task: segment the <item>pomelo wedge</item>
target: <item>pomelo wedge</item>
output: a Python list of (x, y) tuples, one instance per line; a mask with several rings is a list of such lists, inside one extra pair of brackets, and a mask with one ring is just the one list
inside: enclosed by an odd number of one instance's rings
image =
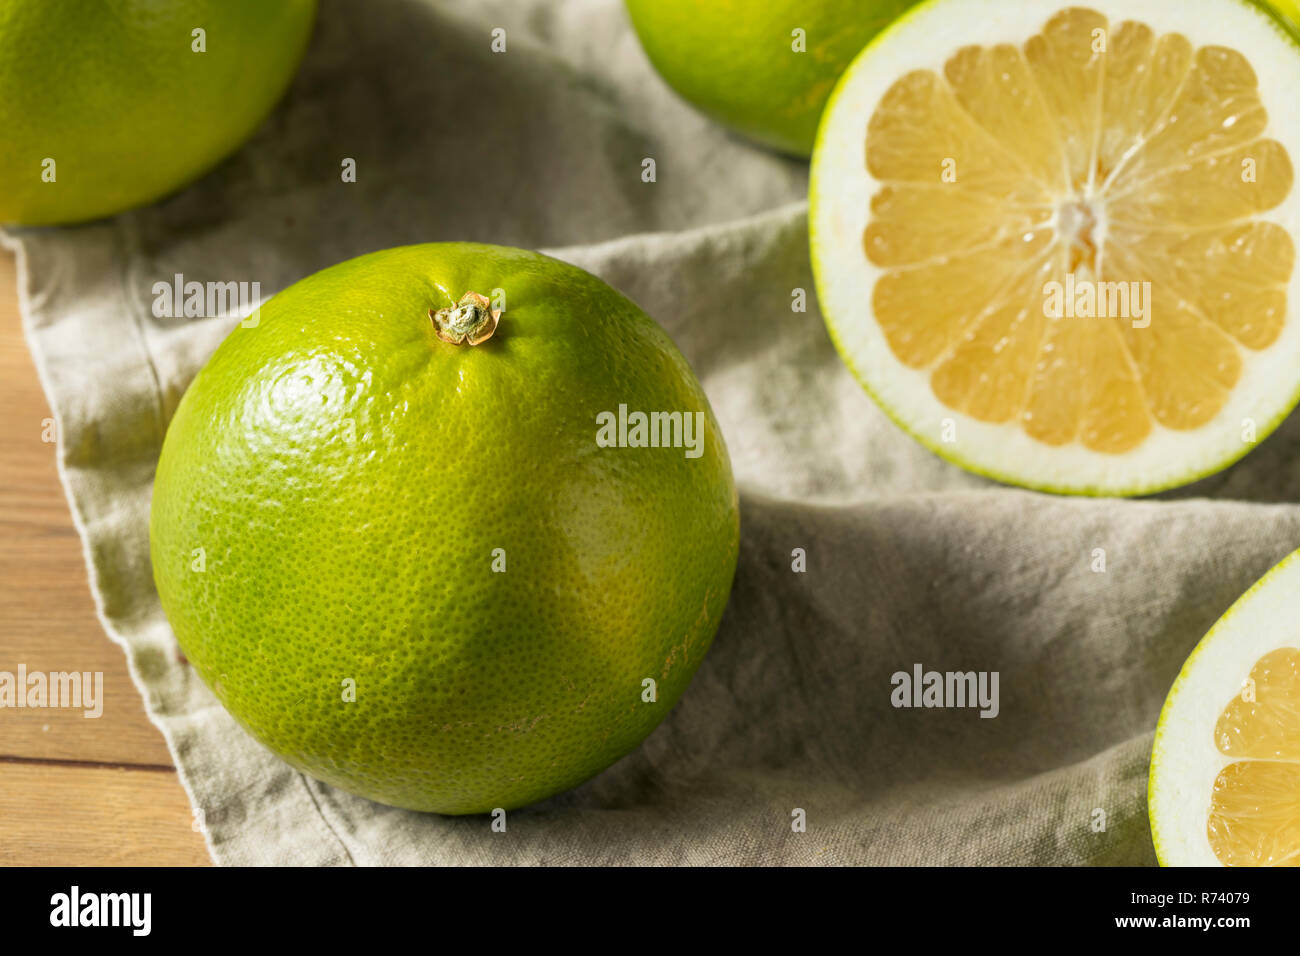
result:
[(1160, 716), (1153, 747), (1148, 796), (1153, 839), (1160, 863), (1173, 865), (1300, 866), (1300, 628), (1300, 561), (1295, 553), (1278, 565), (1237, 601), (1192, 652), (1171, 689)]
[(1244, 0), (1123, 0), (1072, 6), (1054, 1), (929, 0), (886, 29), (847, 69), (824, 114), (813, 159), (810, 211), (812, 254), (821, 309), (837, 348), (864, 387), (899, 425), (932, 450), (967, 469), (1015, 484), (1065, 493), (1139, 495), (1188, 482), (1223, 468), (1256, 446), (1300, 399), (1300, 270), (1296, 266), (1300, 197), (1294, 166), (1300, 152), (1300, 45), (1273, 17)]

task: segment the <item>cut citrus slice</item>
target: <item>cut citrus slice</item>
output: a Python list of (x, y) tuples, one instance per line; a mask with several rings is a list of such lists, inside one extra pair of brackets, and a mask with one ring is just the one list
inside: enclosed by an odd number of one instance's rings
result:
[(1300, 269), (1295, 268), (1300, 206), (1293, 161), (1300, 158), (1300, 47), (1275, 19), (1243, 0), (1110, 0), (1077, 8), (1046, 0), (1005, 5), (979, 0), (929, 0), (886, 30), (849, 66), (825, 113), (813, 159), (810, 228), (818, 295), (830, 333), (849, 368), (890, 416), (923, 444), (962, 467), (1012, 483), (1070, 493), (1141, 494), (1190, 481), (1227, 466), (1263, 439), (1300, 399)]
[(1296, 552), (1254, 585), (1215, 625), (1187, 659), (1161, 711), (1154, 742), (1149, 783), (1149, 806), (1154, 844), (1161, 863), (1171, 865), (1300, 866), (1300, 632), (1295, 625), (1300, 608), (1300, 561)]

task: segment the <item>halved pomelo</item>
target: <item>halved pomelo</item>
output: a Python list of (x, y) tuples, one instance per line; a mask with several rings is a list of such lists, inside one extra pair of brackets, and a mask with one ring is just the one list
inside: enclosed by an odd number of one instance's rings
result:
[(1244, 0), (1113, 0), (1072, 7), (1055, 0), (929, 0), (882, 33), (848, 68), (824, 115), (813, 160), (809, 226), (818, 294), (830, 333), (849, 368), (890, 416), (924, 445), (961, 466), (1008, 482), (1068, 493), (1142, 494), (1194, 480), (1229, 465), (1266, 436), (1300, 399), (1300, 270), (1295, 266), (1300, 204), (1293, 163), (1300, 159), (1300, 46), (1275, 19)]
[(1160, 716), (1152, 752), (1148, 799), (1154, 845), (1163, 865), (1300, 866), (1300, 626), (1300, 561), (1296, 552), (1279, 564), (1238, 600), (1193, 650), (1171, 689)]

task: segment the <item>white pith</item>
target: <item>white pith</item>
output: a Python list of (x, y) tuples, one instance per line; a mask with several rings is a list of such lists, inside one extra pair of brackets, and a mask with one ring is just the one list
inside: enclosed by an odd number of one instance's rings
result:
[[(894, 419), (930, 448), (972, 469), (1006, 480), (1059, 491), (1134, 494), (1176, 485), (1216, 470), (1254, 447), (1242, 437), (1244, 422), (1254, 422), (1256, 440), (1262, 439), (1295, 404), (1300, 388), (1300, 263), (1293, 270), (1287, 292), (1287, 322), (1277, 341), (1262, 351), (1241, 350), (1243, 373), (1217, 416), (1200, 429), (1179, 432), (1156, 424), (1152, 433), (1135, 449), (1119, 455), (1090, 451), (1077, 442), (1054, 447), (1030, 438), (1016, 422), (992, 424), (975, 420), (940, 403), (929, 386), (930, 370), (910, 369), (894, 356), (871, 309), (873, 287), (886, 270), (870, 263), (861, 246), (872, 196), (882, 185), (868, 173), (864, 158), (867, 124), (885, 92), (901, 75), (920, 68), (942, 73), (943, 63), (963, 45), (1020, 44), (1040, 31), (1053, 14), (1072, 5), (1096, 10), (1108, 18), (1112, 28), (1127, 19), (1143, 22), (1158, 34), (1179, 32), (1195, 46), (1223, 45), (1241, 52), (1254, 68), (1269, 123), (1262, 136), (1280, 141), (1300, 174), (1300, 47), (1262, 12), (1241, 0), (1105, 0), (1096, 3), (1029, 0), (1008, 4), (991, 0), (931, 0), (889, 28), (849, 67), (825, 114), (813, 160), (810, 220), (813, 258), (821, 307), (845, 361)], [(1280, 225), (1300, 244), (1300, 179), (1280, 205), (1256, 217)], [(1082, 199), (1096, 216), (1092, 238), (1104, 241), (1106, 224), (1103, 195), (1060, 196), (1053, 223), (1060, 224), (1063, 208)]]
[(1207, 827), (1214, 780), (1225, 765), (1234, 761), (1224, 756), (1214, 744), (1214, 728), (1225, 707), (1238, 694), (1255, 663), (1266, 654), (1281, 647), (1300, 647), (1300, 636), (1294, 623), (1300, 615), (1300, 561), (1296, 553), (1284, 560), (1250, 590), (1211, 629), (1188, 658), (1163, 707), (1153, 747), (1149, 788), (1149, 806), (1153, 838), (1161, 863), (1167, 866), (1221, 866), (1208, 840)]

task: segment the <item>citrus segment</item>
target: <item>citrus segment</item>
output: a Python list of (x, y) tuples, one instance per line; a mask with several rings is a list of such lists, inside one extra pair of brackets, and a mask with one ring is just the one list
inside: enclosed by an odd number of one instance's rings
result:
[(1260, 763), (1234, 763), (1225, 768), (1216, 779), (1207, 832), (1215, 855), (1225, 866), (1300, 866), (1300, 764)]
[(1062, 11), (1051, 18), (1040, 32), (1025, 41), (1024, 52), (1034, 83), (1045, 101), (1064, 155), (1067, 184), (1075, 190), (1083, 189), (1091, 180), (1100, 128), (1101, 81), (1103, 74), (1103, 58), (1096, 55), (1094, 31), (1106, 31), (1105, 17), (1092, 10), (1073, 8)]
[(1176, 231), (1140, 230), (1121, 224), (1112, 224), (1110, 249), (1113, 259), (1123, 260), (1116, 268), (1149, 276), (1153, 290), (1175, 289), (1196, 313), (1205, 317), (1242, 345), (1256, 351), (1272, 345), (1281, 334), (1286, 316), (1286, 284), (1294, 269), (1295, 247), (1289, 233), (1270, 222), (1250, 222), (1225, 225), (1185, 234)]
[(1239, 695), (1225, 708), (1216, 725), (1216, 744), (1221, 752), (1228, 756), (1241, 758), (1290, 760), (1300, 763), (1300, 652), (1293, 648), (1281, 648), (1258, 660), (1248, 678), (1251, 691), (1249, 697)]
[(1034, 197), (1040, 200), (1062, 187), (1065, 168), (1061, 143), (1052, 124), (1051, 114), (1036, 84), (1029, 65), (1019, 50), (1011, 44), (1000, 44), (991, 48), (967, 47), (960, 50), (945, 63), (944, 75), (958, 102), (979, 127), (987, 131), (995, 143), (1025, 144), (1009, 158), (1024, 166), (1045, 191)]
[[(933, 184), (944, 157), (961, 157), (963, 190), (983, 194), (1004, 203), (1046, 204), (1051, 197), (1041, 184), (1027, 177), (1028, 170), (1017, 156), (963, 109), (950, 87), (931, 71), (918, 71), (903, 78), (891, 88), (879, 110), (871, 118), (866, 148), (867, 166), (872, 175), (883, 182)], [(1012, 109), (1013, 103), (998, 103), (1001, 109)], [(929, 194), (942, 205), (942, 195)]]
[(1108, 171), (1117, 169), (1126, 157), (1132, 155), (1135, 146), (1144, 142), (1166, 117), (1188, 71), (1193, 51), (1187, 38), (1176, 33), (1157, 36), (1149, 26), (1127, 20), (1116, 28), (1111, 37), (1111, 53), (1107, 60), (1102, 92), (1102, 112), (1097, 160), (1099, 170)]
[(1216, 779), (1208, 827), (1209, 840), (1217, 857), (1227, 865), (1277, 865), (1300, 866), (1300, 649), (1282, 648), (1265, 655), (1253, 666), (1247, 682), (1249, 692), (1237, 695), (1224, 710), (1215, 727), (1215, 743), (1221, 754), (1238, 760), (1226, 766)]

